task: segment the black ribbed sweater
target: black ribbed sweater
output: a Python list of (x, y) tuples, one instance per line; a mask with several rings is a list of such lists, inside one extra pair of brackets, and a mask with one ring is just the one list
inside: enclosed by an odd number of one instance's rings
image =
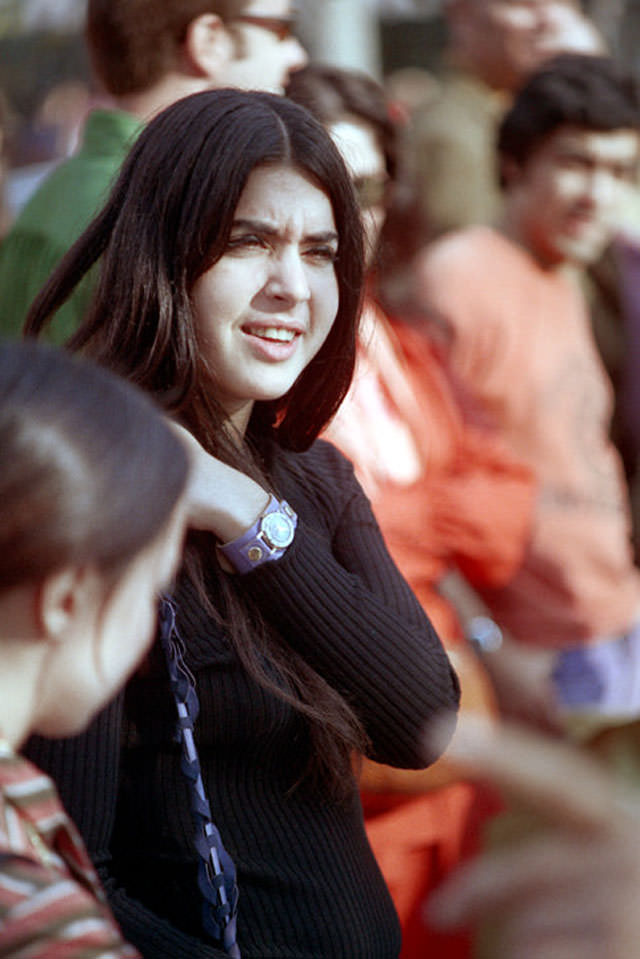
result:
[[(223, 631), (207, 618), (188, 583), (178, 589), (179, 629), (185, 641), (201, 704), (198, 739), (203, 775), (217, 826), (237, 866), (240, 891), (238, 938), (244, 959), (395, 959), (400, 949), (399, 929), (393, 906), (366, 839), (355, 779), (344, 802), (335, 802), (322, 787), (289, 789), (300, 773), (308, 747), (307, 726), (297, 713), (248, 678)], [(265, 620), (353, 705), (371, 741), (373, 759), (403, 767), (423, 766), (420, 741), (425, 722), (438, 711), (457, 707), (458, 683), (431, 625), (389, 557), (367, 501), (348, 462), (330, 445), (319, 440), (303, 455), (272, 449), (270, 472), (276, 491), (296, 508), (300, 520), (295, 540), (283, 559), (243, 576), (240, 587), (257, 604)], [(32, 740), (28, 755), (52, 775), (95, 860), (126, 938), (138, 946), (146, 959), (188, 959), (223, 956), (200, 932), (200, 899), (196, 884), (187, 793), (172, 732), (176, 714), (165, 682), (152, 668), (133, 679), (126, 694), (108, 707), (84, 736), (54, 744)]]

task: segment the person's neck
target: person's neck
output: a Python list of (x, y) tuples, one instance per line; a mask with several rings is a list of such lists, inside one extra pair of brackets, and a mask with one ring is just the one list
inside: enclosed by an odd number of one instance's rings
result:
[(146, 90), (115, 97), (114, 102), (116, 108), (131, 114), (144, 123), (148, 122), (165, 109), (184, 97), (194, 93), (201, 92), (211, 87), (211, 82), (199, 77), (178, 74), (169, 74), (152, 87)]
[(506, 71), (500, 70), (497, 65), (486, 62), (472, 54), (472, 52), (461, 46), (451, 47), (446, 57), (447, 62), (456, 70), (473, 78), (494, 93), (508, 100), (511, 98), (516, 80)]
[(30, 735), (35, 712), (35, 692), (37, 672), (34, 668), (34, 660), (27, 655), (13, 655), (11, 651), (13, 641), (2, 638), (0, 642), (2, 649), (0, 656), (0, 737), (8, 742), (16, 751)]
[(18, 749), (30, 733), (37, 713), (39, 692), (46, 655), (47, 644), (43, 637), (38, 634), (33, 617), (32, 586), (23, 587), (19, 586), (2, 593), (0, 597), (0, 621), (3, 631), (0, 637), (0, 734), (14, 749)]
[(242, 446), (251, 416), (253, 404), (249, 404), (237, 409), (229, 414), (227, 432), (230, 437), (239, 447)]
[(517, 246), (524, 250), (540, 269), (550, 274), (564, 272), (568, 265), (566, 260), (557, 256), (547, 255), (541, 245), (534, 243), (517, 216), (513, 215), (507, 203), (505, 211), (496, 228), (503, 236)]

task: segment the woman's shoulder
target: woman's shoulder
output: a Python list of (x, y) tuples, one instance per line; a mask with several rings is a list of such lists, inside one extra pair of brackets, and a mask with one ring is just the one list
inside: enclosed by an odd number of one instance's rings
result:
[(324, 439), (316, 439), (306, 451), (296, 452), (281, 449), (276, 458), (276, 468), (287, 470), (303, 475), (312, 480), (319, 478), (323, 479), (343, 480), (354, 479), (354, 472), (352, 463), (333, 443)]
[(272, 474), (277, 491), (290, 500), (292, 505), (299, 510), (304, 508), (305, 502), (324, 513), (337, 515), (354, 496), (364, 495), (358, 482), (355, 477), (352, 463), (329, 441), (318, 438), (306, 451), (298, 452), (280, 449), (275, 457)]

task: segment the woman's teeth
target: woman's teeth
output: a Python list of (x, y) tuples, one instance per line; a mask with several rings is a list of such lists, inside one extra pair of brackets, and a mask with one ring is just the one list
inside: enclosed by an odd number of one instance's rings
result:
[(247, 330), (251, 335), (265, 339), (283, 342), (290, 342), (294, 339), (296, 335), (295, 331), (287, 329), (271, 327), (267, 328), (257, 328), (251, 327)]

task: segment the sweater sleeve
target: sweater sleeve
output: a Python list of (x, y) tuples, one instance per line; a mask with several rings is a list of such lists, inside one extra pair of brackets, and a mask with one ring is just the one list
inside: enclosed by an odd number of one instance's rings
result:
[(23, 752), (54, 780), (64, 806), (78, 827), (108, 897), (109, 904), (126, 940), (135, 946), (146, 959), (225, 959), (225, 953), (214, 946), (184, 933), (129, 895), (113, 873), (110, 849), (116, 817), (119, 777), (118, 773), (124, 697), (121, 693), (93, 722), (86, 732), (79, 736), (62, 740), (50, 740), (32, 736)]
[[(456, 710), (459, 702), (459, 684), (440, 641), (423, 610), (390, 557), (368, 501), (355, 478), (350, 464), (333, 447), (317, 442), (311, 461), (316, 508), (327, 522), (314, 523), (309, 492), (300, 494), (299, 524), (294, 542), (280, 561), (268, 563), (243, 577), (242, 586), (258, 604), (267, 620), (356, 710), (372, 743), (371, 757), (386, 764), (415, 769), (425, 765), (423, 737), (425, 724), (438, 712)], [(282, 490), (294, 508), (299, 509), (294, 488)]]

